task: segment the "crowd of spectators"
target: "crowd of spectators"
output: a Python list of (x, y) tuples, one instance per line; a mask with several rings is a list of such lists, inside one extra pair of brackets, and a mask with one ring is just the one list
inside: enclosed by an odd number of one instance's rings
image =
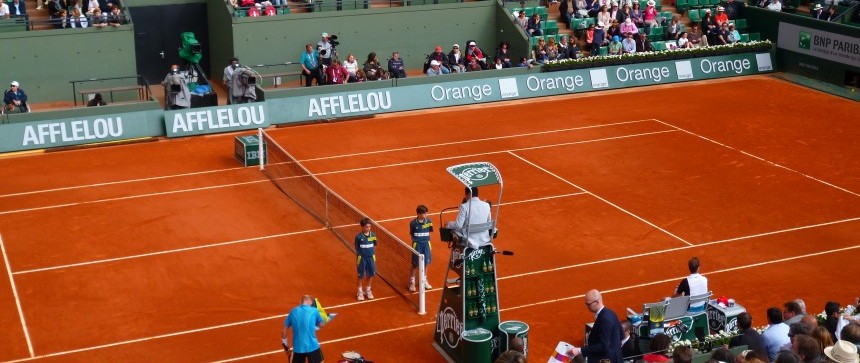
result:
[(50, 24), (57, 29), (94, 27), (99, 28), (107, 26), (119, 26), (126, 23), (125, 15), (119, 5), (101, 0), (90, 0), (84, 5), (81, 0), (48, 0), (47, 5)]
[[(305, 50), (301, 55), (299, 62), (305, 86), (350, 83), (398, 78), (407, 78), (407, 64), (397, 51), (393, 51), (385, 63), (381, 62), (376, 52), (370, 52), (365, 62), (360, 64), (352, 52), (344, 58), (339, 57), (335, 46), (333, 46), (329, 34), (321, 33), (321, 40), (315, 45), (306, 43)], [(459, 44), (453, 44), (447, 54), (439, 44), (427, 55), (423, 64), (423, 73), (427, 76), (432, 76), (516, 67), (531, 67), (533, 61), (525, 57), (518, 57), (513, 54), (507, 41), (502, 41), (490, 57), (473, 39), (465, 42), (466, 48), (462, 51)], [(559, 45), (552, 40), (547, 56), (556, 59), (569, 56), (574, 56), (580, 51), (576, 43)], [(563, 41), (568, 42), (566, 36)]]
[[(859, 297), (854, 304), (842, 309), (839, 303), (831, 301), (826, 303), (822, 314), (817, 316), (809, 314), (805, 311), (805, 305), (801, 299), (785, 302), (782, 307), (770, 307), (766, 312), (768, 326), (754, 329), (752, 317), (749, 313), (745, 312), (738, 315), (738, 333), (730, 339), (728, 345), (713, 347), (708, 363), (848, 363), (859, 363), (860, 359), (857, 352), (860, 347), (860, 322), (855, 310), (860, 301)], [(643, 355), (633, 351), (624, 351), (625, 362), (663, 363), (665, 362), (690, 363), (692, 349), (688, 346), (678, 346), (670, 349), (670, 338), (662, 333), (650, 338), (647, 352)], [(746, 346), (746, 350), (734, 357), (730, 348)]]

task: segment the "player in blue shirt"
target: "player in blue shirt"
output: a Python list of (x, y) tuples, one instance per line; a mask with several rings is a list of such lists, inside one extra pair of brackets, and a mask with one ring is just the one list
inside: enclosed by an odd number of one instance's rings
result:
[[(357, 256), (358, 289), (357, 296), (357, 301), (363, 301), (366, 296), (369, 299), (374, 299), (371, 289), (371, 282), (376, 273), (375, 262), (375, 247), (377, 244), (377, 238), (375, 233), (371, 231), (372, 225), (370, 219), (365, 217), (361, 219), (360, 223), (362, 230), (355, 238), (355, 248)], [(363, 289), (363, 279), (366, 286), (366, 293)]]
[[(433, 231), (433, 225), (431, 220), (427, 215), (428, 208), (423, 205), (419, 205), (416, 209), (417, 217), (410, 222), (410, 235), (412, 242), (412, 248), (419, 253), (424, 255), (424, 275), (422, 279), (425, 289), (431, 289), (432, 287), (427, 280), (427, 269), (432, 257), (430, 241), (430, 236)], [(419, 260), (417, 255), (412, 255), (412, 273), (409, 286), (409, 291), (413, 292), (417, 291), (415, 283)]]
[(293, 354), (292, 363), (304, 363), (307, 361), (311, 363), (321, 363), (324, 359), (315, 332), (318, 327), (322, 327), (326, 322), (320, 314), (318, 309), (312, 306), (314, 301), (312, 297), (308, 295), (304, 295), (301, 300), (301, 304), (291, 310), (285, 320), (282, 332), (282, 344), (287, 348), (287, 330), (292, 328), (293, 332), (292, 342), (293, 344)]

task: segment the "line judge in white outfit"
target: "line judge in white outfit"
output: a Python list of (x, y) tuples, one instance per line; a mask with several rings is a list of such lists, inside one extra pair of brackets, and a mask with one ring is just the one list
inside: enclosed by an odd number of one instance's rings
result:
[(465, 236), (468, 228), (468, 243), (470, 248), (478, 248), (491, 242), (491, 235), (487, 228), (476, 228), (475, 225), (491, 222), (491, 208), (490, 204), (479, 199), (478, 187), (465, 188), (464, 202), (460, 205), (458, 215), (455, 221), (448, 222), (447, 227), (455, 232), (459, 236)]
[[(688, 262), (688, 267), (691, 274), (686, 278), (681, 281), (677, 288), (673, 297), (686, 296), (694, 296), (703, 294), (708, 292), (708, 279), (699, 273), (700, 262), (697, 257), (693, 257)], [(690, 311), (703, 311), (705, 302), (704, 301), (690, 306)]]

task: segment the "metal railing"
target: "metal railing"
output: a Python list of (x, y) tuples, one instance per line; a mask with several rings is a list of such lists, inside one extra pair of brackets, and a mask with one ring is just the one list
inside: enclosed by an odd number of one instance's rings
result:
[[(137, 92), (137, 101), (146, 101), (150, 100), (152, 93), (148, 81), (141, 75), (136, 76), (111, 77), (105, 78), (92, 78), (84, 80), (75, 80), (71, 81), (74, 100), (74, 106), (77, 106), (78, 97), (80, 97), (83, 105), (87, 105), (86, 98), (89, 95), (99, 93), (106, 93), (109, 97), (111, 103), (114, 103), (114, 93), (121, 92), (129, 92), (133, 91)], [(90, 88), (78, 89), (81, 84), (92, 84), (97, 82), (101, 84)], [(136, 79), (136, 84), (132, 86), (121, 80), (128, 80), (130, 79)]]
[[(373, 7), (392, 7), (422, 5), (445, 4), (462, 3), (464, 0), (311, 0), (298, 3), (293, 3), (289, 5), (284, 5), (274, 6), (276, 12), (275, 16), (285, 14), (289, 14), (293, 11), (311, 12), (334, 11), (366, 9)], [(243, 7), (233, 8), (233, 17), (248, 17), (248, 11), (253, 7)], [(265, 7), (261, 5), (259, 16), (265, 17)]]

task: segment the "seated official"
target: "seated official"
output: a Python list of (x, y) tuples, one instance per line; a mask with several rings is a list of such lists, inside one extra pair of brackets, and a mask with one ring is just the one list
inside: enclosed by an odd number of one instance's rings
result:
[(26, 113), (30, 111), (27, 105), (27, 96), (23, 89), (19, 88), (19, 83), (13, 80), (10, 84), (10, 89), (6, 90), (4, 94), (4, 113)]
[(475, 249), (491, 242), (491, 235), (492, 231), (482, 230), (476, 230), (470, 226), (491, 222), (491, 209), (490, 204), (479, 199), (477, 187), (467, 188), (465, 189), (464, 202), (460, 205), (457, 219), (448, 223), (447, 227), (455, 232), (458, 237), (467, 239), (468, 246)]

